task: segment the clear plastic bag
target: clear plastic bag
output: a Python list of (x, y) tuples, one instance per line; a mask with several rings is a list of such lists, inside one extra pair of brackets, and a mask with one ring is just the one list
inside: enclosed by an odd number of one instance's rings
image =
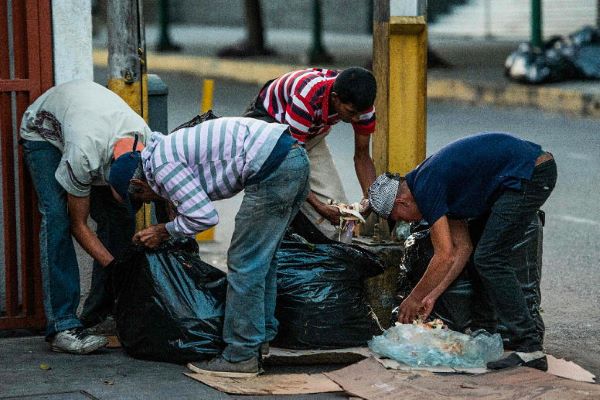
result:
[(495, 361), (501, 358), (503, 354), (503, 344), (500, 334), (490, 335), (486, 333), (480, 334), (474, 337), (447, 329), (434, 329), (422, 324), (399, 324), (388, 329), (381, 336), (376, 336), (368, 343), (371, 350), (380, 355), (406, 364), (412, 367), (435, 367), (442, 366), (458, 368), (478, 368), (485, 367), (488, 362)]

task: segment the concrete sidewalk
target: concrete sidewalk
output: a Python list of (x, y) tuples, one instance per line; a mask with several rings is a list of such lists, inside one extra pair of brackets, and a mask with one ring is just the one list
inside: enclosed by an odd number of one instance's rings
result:
[[(515, 41), (507, 41), (444, 37), (437, 34), (429, 37), (432, 49), (451, 64), (451, 68), (428, 70), (428, 95), (430, 99), (460, 101), (475, 104), (489, 104), (518, 107), (533, 107), (541, 110), (600, 118), (600, 81), (572, 81), (534, 86), (512, 83), (503, 76), (504, 60), (519, 44)], [(166, 71), (187, 73), (203, 77), (210, 77), (259, 84), (291, 70), (308, 67), (306, 56), (311, 40), (310, 32), (303, 30), (267, 30), (267, 44), (277, 52), (274, 56), (252, 57), (245, 59), (221, 59), (215, 56), (218, 49), (241, 41), (244, 37), (243, 29), (203, 26), (173, 26), (171, 30), (171, 40), (182, 47), (182, 51), (171, 53), (158, 53), (153, 50), (158, 40), (158, 29), (150, 25), (146, 30), (148, 49), (148, 68), (150, 72), (157, 73)], [(371, 35), (361, 34), (349, 35), (324, 32), (324, 45), (334, 57), (334, 62), (324, 67), (342, 68), (353, 65), (367, 66), (371, 63), (372, 49)], [(107, 64), (106, 33), (101, 31), (94, 41), (94, 62), (98, 67)]]

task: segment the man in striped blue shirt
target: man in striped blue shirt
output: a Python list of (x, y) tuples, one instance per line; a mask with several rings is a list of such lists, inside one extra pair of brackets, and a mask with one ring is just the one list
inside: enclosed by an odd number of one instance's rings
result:
[(135, 234), (134, 241), (154, 248), (170, 237), (191, 236), (218, 224), (218, 216), (212, 201), (231, 197), (244, 189), (245, 195), (235, 221), (235, 227), (228, 255), (228, 291), (223, 334), (226, 347), (221, 355), (196, 366), (210, 374), (237, 377), (253, 376), (259, 373), (259, 348), (276, 336), (277, 323), (274, 316), (276, 292), (276, 261), (274, 256), (289, 223), (306, 197), (308, 189), (309, 164), (305, 151), (289, 133), (287, 125), (269, 123), (249, 118), (221, 118), (204, 122), (195, 126), (181, 129), (167, 136), (155, 133), (142, 153), (142, 164), (145, 180), (132, 179), (131, 186), (135, 193), (129, 196), (146, 202), (160, 196), (167, 199), (177, 208), (177, 216), (170, 223), (154, 225)]

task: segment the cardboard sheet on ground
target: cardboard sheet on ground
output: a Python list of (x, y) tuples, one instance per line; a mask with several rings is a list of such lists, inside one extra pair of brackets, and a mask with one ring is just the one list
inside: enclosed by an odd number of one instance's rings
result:
[(436, 374), (426, 371), (407, 371), (389, 370), (373, 358), (370, 358), (336, 371), (324, 373), (345, 390), (348, 394), (370, 400), (394, 400), (400, 398), (407, 400), (420, 400), (424, 398), (455, 399), (473, 398), (491, 400), (518, 399), (571, 399), (575, 400), (586, 399), (595, 399), (600, 397), (600, 386), (592, 384), (563, 379), (534, 369), (522, 367), (498, 372), (476, 375), (454, 374)]
[(339, 392), (343, 391), (339, 386), (323, 374), (307, 374), (303, 373), (295, 374), (267, 374), (248, 379), (243, 379), (211, 376), (199, 373), (187, 372), (185, 375), (222, 392), (230, 394), (253, 395), (287, 395), (310, 394), (330, 392)]
[(334, 364), (338, 363), (345, 364), (351, 364), (372, 356), (372, 354), (367, 347), (357, 347), (337, 349), (325, 350), (309, 349), (311, 350), (297, 350), (271, 347), (269, 354), (264, 361), (266, 365), (306, 365), (329, 364)]

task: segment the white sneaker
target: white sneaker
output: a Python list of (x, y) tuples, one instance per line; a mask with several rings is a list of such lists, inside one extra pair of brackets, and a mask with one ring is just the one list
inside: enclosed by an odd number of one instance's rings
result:
[(50, 343), (52, 351), (76, 354), (88, 354), (108, 345), (108, 340), (103, 336), (87, 334), (82, 328), (74, 328), (59, 332), (51, 339)]

